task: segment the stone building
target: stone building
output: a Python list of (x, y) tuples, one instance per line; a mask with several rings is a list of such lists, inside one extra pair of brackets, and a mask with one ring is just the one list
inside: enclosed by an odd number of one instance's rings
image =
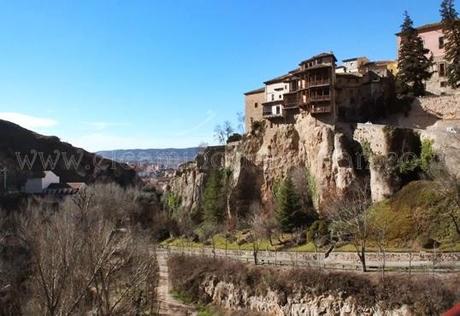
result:
[(264, 103), (266, 98), (265, 91), (265, 87), (264, 87), (244, 93), (245, 105), (245, 132), (250, 132), (253, 121), (260, 121), (263, 119), (262, 112), (262, 103)]
[(397, 62), (393, 60), (380, 60), (378, 61), (369, 61), (366, 63), (362, 65), (362, 73), (364, 74), (369, 72), (373, 72), (380, 76), (381, 77), (388, 77), (396, 75), (397, 71)]
[(353, 57), (355, 58), (351, 58), (343, 60), (342, 61), (343, 65), (339, 68), (343, 67), (345, 73), (362, 73), (363, 71), (363, 65), (369, 62), (369, 59), (366, 57)]
[[(389, 67), (395, 62), (371, 62), (365, 57), (354, 58), (345, 60), (345, 64), (337, 70), (336, 59), (333, 53), (322, 53), (299, 63), (298, 68), (278, 77), (264, 82), (266, 87), (245, 93), (246, 131), (250, 132), (252, 121), (264, 121), (267, 133), (271, 133), (271, 129), (276, 129), (279, 125), (294, 123), (296, 114), (307, 113), (321, 121), (330, 124), (335, 124), (337, 119), (353, 121), (363, 119), (360, 115), (363, 104), (369, 107), (377, 106), (378, 100), (383, 98), (385, 91), (386, 83), (393, 77)], [(364, 113), (370, 112), (364, 108)], [(262, 108), (258, 107), (262, 103)]]
[[(445, 50), (444, 48), (445, 42), (443, 30), (441, 23), (434, 23), (420, 26), (416, 28), (420, 37), (422, 38), (425, 48), (429, 50), (428, 56), (433, 56), (434, 62), (432, 70), (433, 73), (431, 78), (426, 83), (426, 90), (431, 93), (438, 95), (445, 94), (451, 94), (455, 90), (448, 86), (447, 75), (447, 62), (445, 59)], [(401, 38), (400, 33), (397, 33), (397, 39), (398, 55), (400, 50)]]

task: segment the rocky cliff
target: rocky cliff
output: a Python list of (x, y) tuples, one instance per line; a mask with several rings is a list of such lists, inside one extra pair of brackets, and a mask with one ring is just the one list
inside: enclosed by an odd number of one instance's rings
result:
[[(434, 150), (439, 154), (443, 154), (443, 159), (451, 172), (459, 174), (460, 158), (460, 129), (456, 130), (452, 126), (459, 128), (458, 113), (458, 97), (421, 98), (415, 101), (412, 110), (407, 117), (397, 120), (389, 118), (387, 124), (356, 124), (340, 123), (333, 125), (304, 113), (297, 115), (292, 124), (260, 124), (258, 128), (243, 137), (241, 141), (228, 144), (217, 153), (209, 153), (206, 159), (211, 160), (214, 154), (223, 159), (221, 163), (209, 165), (204, 169), (195, 162), (184, 165), (173, 182), (172, 189), (182, 197), (182, 204), (185, 209), (200, 207), (200, 199), (207, 173), (214, 168), (225, 168), (231, 171), (232, 177), (230, 194), (227, 213), (243, 213), (254, 207), (273, 208), (273, 199), (272, 188), (275, 183), (287, 175), (304, 174), (307, 181), (306, 188), (317, 210), (332, 196), (341, 194), (356, 178), (369, 177), (373, 200), (378, 201), (388, 197), (395, 193), (408, 181), (415, 180), (417, 175), (412, 174), (400, 175), (394, 170), (420, 154), (421, 140), (428, 139), (432, 141)], [(427, 120), (418, 120), (422, 112)], [(414, 120), (423, 123), (421, 126), (414, 124)]]
[(388, 316), (411, 315), (415, 315), (406, 304), (398, 308), (387, 309), (382, 305), (377, 304), (373, 306), (364, 306), (351, 296), (345, 297), (338, 295), (327, 294), (315, 295), (313, 293), (303, 294), (299, 291), (296, 295), (288, 296), (281, 291), (271, 289), (260, 295), (253, 295), (248, 291), (241, 287), (232, 283), (221, 281), (210, 275), (201, 285), (204, 292), (213, 303), (229, 310), (250, 310), (268, 315), (279, 316), (293, 315), (298, 316), (310, 316), (323, 315), (327, 316), (338, 315), (358, 316), (361, 315), (384, 315)]
[[(187, 210), (199, 207), (201, 194), (208, 172), (214, 168), (225, 168), (231, 171), (232, 178), (229, 202), (230, 213), (239, 213), (244, 212), (256, 205), (261, 205), (269, 208), (273, 203), (272, 199), (272, 188), (275, 182), (284, 177), (295, 172), (304, 174), (308, 181), (308, 188), (315, 205), (318, 206), (332, 194), (338, 193), (345, 189), (356, 176), (351, 150), (352, 140), (345, 133), (330, 125), (317, 120), (309, 115), (299, 115), (294, 124), (283, 124), (272, 127), (262, 125), (259, 130), (245, 136), (242, 141), (231, 143), (225, 146), (224, 154), (220, 151), (212, 150), (201, 156), (205, 161), (214, 161), (205, 168), (197, 161), (182, 165), (171, 184), (172, 191), (176, 192), (181, 198), (183, 208)], [(220, 165), (220, 159), (215, 157), (225, 158)]]

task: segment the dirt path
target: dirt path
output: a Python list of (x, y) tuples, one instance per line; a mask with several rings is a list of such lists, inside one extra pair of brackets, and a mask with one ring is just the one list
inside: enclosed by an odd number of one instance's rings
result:
[(169, 275), (167, 263), (167, 253), (163, 251), (157, 251), (157, 259), (159, 267), (159, 276), (160, 278), (158, 288), (158, 300), (160, 305), (159, 310), (159, 315), (190, 316), (196, 316), (197, 314), (196, 309), (192, 306), (187, 305), (182, 303), (177, 300), (170, 294), (169, 279)]

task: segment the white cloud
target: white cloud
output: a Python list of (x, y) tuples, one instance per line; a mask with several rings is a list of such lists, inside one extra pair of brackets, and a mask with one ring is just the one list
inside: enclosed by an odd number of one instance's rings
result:
[(12, 122), (21, 126), (28, 129), (45, 128), (53, 127), (58, 124), (56, 120), (48, 118), (44, 118), (32, 116), (20, 113), (10, 112), (0, 112), (0, 119), (6, 120)]

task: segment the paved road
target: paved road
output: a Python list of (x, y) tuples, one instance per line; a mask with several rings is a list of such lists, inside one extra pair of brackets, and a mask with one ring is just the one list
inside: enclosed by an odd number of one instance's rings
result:
[(160, 276), (157, 292), (159, 304), (159, 315), (184, 316), (193, 316), (197, 315), (196, 309), (192, 306), (187, 305), (180, 302), (173, 297), (170, 292), (169, 275), (168, 267), (167, 262), (167, 253), (164, 251), (157, 251), (157, 259), (159, 267), (159, 278)]

